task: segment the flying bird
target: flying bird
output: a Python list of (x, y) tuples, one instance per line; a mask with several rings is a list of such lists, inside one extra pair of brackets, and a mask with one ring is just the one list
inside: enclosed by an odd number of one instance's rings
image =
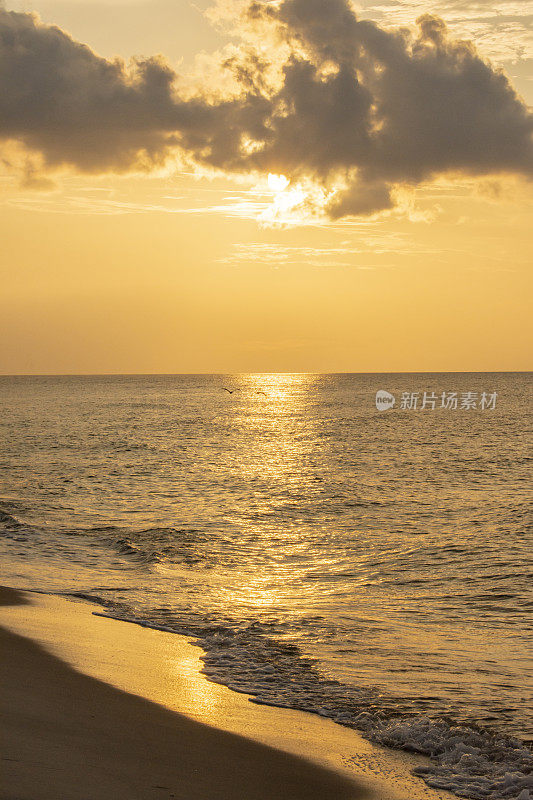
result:
[(229, 390), (228, 388), (224, 387), (222, 387), (222, 390), (228, 392), (230, 394), (232, 394), (234, 390)]
[(260, 390), (255, 393), (257, 394), (261, 394), (265, 396), (266, 398), (267, 394), (263, 391)]

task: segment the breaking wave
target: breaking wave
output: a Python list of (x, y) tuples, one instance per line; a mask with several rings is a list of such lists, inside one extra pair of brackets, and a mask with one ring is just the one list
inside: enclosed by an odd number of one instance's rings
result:
[[(533, 758), (531, 750), (524, 742), (477, 724), (458, 724), (452, 716), (431, 717), (414, 712), (406, 699), (386, 695), (377, 689), (359, 688), (323, 676), (315, 660), (304, 657), (296, 644), (268, 636), (268, 627), (259, 622), (237, 627), (207, 620), (184, 618), (161, 625), (114, 608), (95, 614), (191, 637), (202, 650), (203, 674), (210, 681), (249, 695), (253, 703), (304, 711), (325, 717), (341, 725), (357, 730), (374, 743), (429, 756), (430, 763), (413, 771), (431, 787), (450, 791), (461, 797), (477, 800), (529, 800), (533, 793)], [(93, 597), (93, 601), (101, 603), (101, 598)]]

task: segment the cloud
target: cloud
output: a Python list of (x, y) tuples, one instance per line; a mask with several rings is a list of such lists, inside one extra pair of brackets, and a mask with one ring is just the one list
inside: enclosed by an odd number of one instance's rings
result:
[(215, 107), (202, 98), (181, 100), (174, 90), (175, 72), (159, 57), (135, 60), (128, 66), (119, 59), (110, 61), (98, 56), (86, 46), (75, 41), (59, 28), (42, 24), (35, 15), (0, 10), (0, 139), (22, 142), (29, 150), (41, 155), (46, 168), (69, 166), (83, 173), (121, 173), (136, 169), (150, 170), (163, 163), (178, 148), (201, 157), (206, 148), (210, 149), (212, 161), (216, 161), (217, 150), (223, 147), (225, 159), (229, 159), (232, 146), (232, 128), (253, 129), (254, 102), (261, 102), (261, 97), (245, 99), (238, 103), (223, 100)]
[[(486, 176), (510, 173), (531, 178), (533, 171), (533, 117), (503, 72), (481, 58), (471, 43), (451, 39), (442, 19), (426, 14), (418, 18), (416, 34), (406, 28), (388, 29), (357, 17), (347, 0), (283, 0), (278, 4), (252, 2), (246, 9), (247, 39), (238, 55), (222, 59), (219, 70), (231, 70), (239, 92), (207, 94), (200, 90), (180, 96), (178, 76), (161, 57), (124, 62), (105, 60), (58, 28), (42, 24), (35, 15), (0, 10), (0, 141), (22, 143), (33, 159), (41, 158), (43, 174), (66, 167), (89, 175), (155, 169), (178, 156), (198, 165), (236, 174), (281, 173), (293, 180), (313, 181), (321, 187), (325, 206), (332, 218), (371, 214), (394, 207), (397, 186), (413, 186), (446, 173)], [(261, 44), (265, 31), (280, 42), (275, 69), (271, 69)], [(33, 167), (26, 179), (36, 186), (40, 179)], [(249, 29), (256, 30), (257, 48), (250, 45)]]
[(39, 172), (31, 162), (27, 162), (22, 173), (20, 184), (22, 189), (33, 189), (39, 191), (53, 191), (56, 187), (54, 181)]
[[(274, 266), (284, 266), (302, 264), (317, 266), (347, 266), (368, 269), (374, 268), (379, 263), (380, 268), (385, 264), (380, 260), (377, 264), (368, 263), (369, 257), (415, 253), (432, 253), (435, 252), (413, 242), (406, 235), (395, 232), (377, 230), (373, 233), (369, 233), (363, 228), (356, 231), (355, 241), (345, 240), (340, 247), (311, 247), (284, 245), (277, 243), (254, 242), (234, 244), (230, 254), (219, 259), (219, 263), (230, 264), (247, 263), (259, 263)], [(366, 257), (362, 264), (358, 259), (362, 256)]]
[[(444, 21), (426, 14), (418, 19), (418, 34), (414, 38), (405, 30), (386, 31), (370, 21), (358, 21), (345, 0), (286, 0), (277, 8), (255, 3), (251, 13), (275, 18), (284, 26), (285, 35), (307, 50), (306, 58), (293, 58), (285, 72), (285, 83), (279, 96), (290, 110), (273, 119), (279, 133), (270, 149), (284, 153), (289, 167), (293, 158), (288, 144), (293, 136), (308, 132), (303, 141), (313, 140), (312, 156), (319, 160), (315, 169), (325, 172), (338, 167), (357, 168), (374, 181), (379, 179), (417, 182), (434, 173), (456, 170), (479, 174), (508, 171), (530, 175), (533, 170), (533, 119), (503, 73), (481, 59), (471, 44), (448, 39)], [(320, 73), (329, 62), (335, 68), (333, 74)], [(301, 147), (301, 158), (307, 158), (306, 147)], [(329, 136), (323, 136), (327, 124)]]
[(360, 182), (354, 181), (348, 188), (334, 196), (328, 205), (329, 214), (334, 218), (340, 218), (346, 216), (356, 216), (373, 214), (376, 210), (382, 211), (394, 207), (394, 201), (391, 195), (391, 189), (385, 182)]
[[(489, 57), (500, 61), (514, 61), (529, 57), (533, 55), (533, 17), (530, 0), (501, 0), (497, 3), (488, 3), (484, 0), (435, 0), (431, 5), (433, 13), (443, 17), (455, 35), (467, 36), (475, 40)], [(359, 0), (363, 13), (371, 18), (386, 24), (393, 19), (396, 24), (408, 24), (418, 16), (426, 11), (428, 6), (427, 0)]]
[(285, 246), (277, 244), (255, 243), (235, 245), (231, 255), (220, 259), (219, 263), (234, 264), (241, 262), (266, 264), (272, 266), (285, 266), (299, 264), (328, 267), (352, 266), (353, 262), (346, 259), (351, 255), (351, 251), (344, 248)]
[(97, 56), (87, 47), (76, 42), (58, 28), (42, 25), (34, 15), (0, 11), (0, 134), (2, 138), (22, 141), (29, 149), (41, 153), (47, 166), (70, 165), (83, 172), (122, 171), (128, 169), (139, 152), (164, 155), (165, 143), (159, 130), (159, 122), (168, 112), (168, 86), (172, 75), (156, 60), (140, 63), (128, 74), (120, 61), (110, 62)]

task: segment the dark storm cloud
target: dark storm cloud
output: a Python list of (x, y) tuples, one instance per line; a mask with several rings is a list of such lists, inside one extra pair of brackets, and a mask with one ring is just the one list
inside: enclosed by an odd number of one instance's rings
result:
[(343, 185), (330, 204), (330, 215), (368, 214), (392, 207), (391, 191), (396, 184), (414, 184), (442, 173), (457, 172), (480, 175), (510, 172), (530, 177), (533, 171), (532, 116), (503, 74), (479, 57), (472, 45), (450, 39), (443, 21), (427, 14), (419, 19), (416, 37), (406, 30), (387, 31), (372, 22), (359, 20), (345, 0), (285, 0), (280, 5), (252, 2), (247, 17), (254, 23), (273, 27), (289, 46), (280, 84), (269, 87), (265, 62), (254, 52), (224, 61), (223, 69), (231, 69), (242, 91), (237, 98), (209, 101), (200, 94), (186, 101), (175, 92), (175, 72), (160, 58), (136, 61), (132, 67), (101, 58), (57, 28), (43, 25), (31, 15), (0, 10), (0, 138), (20, 141), (31, 151), (41, 154), (48, 167), (67, 165), (84, 172), (119, 172), (161, 164), (176, 147), (198, 163), (230, 171), (248, 172), (255, 170), (281, 172), (292, 178), (311, 177), (327, 187)]

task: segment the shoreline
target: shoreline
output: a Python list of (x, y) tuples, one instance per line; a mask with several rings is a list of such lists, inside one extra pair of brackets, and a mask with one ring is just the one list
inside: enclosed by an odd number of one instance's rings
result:
[(6, 654), (1, 697), (7, 735), (0, 800), (96, 800), (171, 797), (187, 800), (351, 800), (442, 800), (453, 797), (448, 792), (432, 789), (409, 772), (423, 757), (393, 754), (366, 741), (355, 732), (308, 713), (251, 704), (247, 697), (208, 681), (200, 672), (199, 649), (184, 637), (94, 615), (94, 604), (47, 595), (3, 589), (0, 593), (1, 643)]

